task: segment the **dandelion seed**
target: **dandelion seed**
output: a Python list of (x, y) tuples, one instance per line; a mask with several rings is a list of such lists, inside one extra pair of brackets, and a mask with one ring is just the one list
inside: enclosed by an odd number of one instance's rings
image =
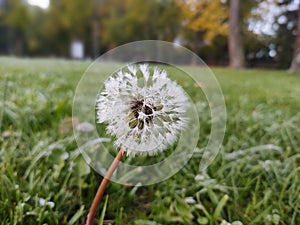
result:
[(185, 115), (188, 103), (188, 99), (183, 89), (175, 82), (170, 80), (167, 76), (167, 72), (156, 68), (151, 68), (146, 64), (138, 66), (130, 65), (108, 78), (104, 84), (104, 88), (99, 94), (96, 105), (98, 122), (107, 124), (107, 133), (116, 137), (115, 145), (118, 147), (125, 147), (127, 155), (146, 154), (152, 155), (164, 150), (176, 141), (181, 130), (186, 127), (187, 121)]

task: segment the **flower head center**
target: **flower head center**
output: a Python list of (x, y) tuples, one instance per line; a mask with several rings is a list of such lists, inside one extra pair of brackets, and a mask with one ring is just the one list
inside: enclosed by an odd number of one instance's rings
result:
[(148, 127), (153, 121), (153, 120), (155, 113), (153, 112), (162, 110), (163, 106), (163, 105), (154, 106), (154, 104), (148, 102), (147, 103), (145, 99), (135, 99), (131, 102), (130, 109), (131, 111), (128, 117), (129, 121), (128, 126), (132, 129), (136, 128), (136, 127), (140, 130), (144, 129), (145, 123)]

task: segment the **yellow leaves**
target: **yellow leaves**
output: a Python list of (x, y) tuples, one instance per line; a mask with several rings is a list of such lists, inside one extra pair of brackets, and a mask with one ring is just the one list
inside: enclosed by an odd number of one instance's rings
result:
[(221, 0), (178, 0), (178, 5), (182, 12), (184, 19), (185, 25), (189, 28), (197, 32), (199, 31), (204, 33), (204, 38), (207, 43), (211, 43), (216, 36), (221, 35), (226, 35), (228, 32), (228, 26), (227, 22), (228, 18), (228, 11), (224, 5), (222, 4)]

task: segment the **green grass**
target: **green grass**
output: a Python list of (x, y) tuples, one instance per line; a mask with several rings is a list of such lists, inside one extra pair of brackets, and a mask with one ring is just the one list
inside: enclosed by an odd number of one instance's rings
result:
[[(253, 70), (235, 71), (223, 68), (215, 68), (214, 71), (225, 96), (227, 111), (227, 129), (221, 151), (210, 167), (205, 171), (199, 171), (198, 166), (202, 153), (200, 149), (205, 146), (210, 128), (209, 116), (200, 113), (207, 109), (207, 104), (196, 104), (200, 114), (201, 130), (198, 152), (181, 171), (166, 181), (153, 185), (136, 188), (110, 183), (107, 190), (109, 195), (105, 213), (104, 224), (128, 225), (225, 224), (224, 219), (234, 225), (241, 224), (248, 225), (265, 224), (269, 225), (284, 224), (300, 225), (300, 75), (288, 75), (285, 71)], [(87, 167), (78, 150), (72, 134), (71, 123), (73, 97), (77, 83), (90, 62), (68, 61), (61, 60), (0, 58), (0, 209), (0, 224), (69, 224), (83, 224), (101, 177)], [(192, 82), (184, 81), (185, 88), (196, 99), (202, 95)], [(100, 218), (103, 201), (96, 218)], [(197, 70), (194, 66), (186, 70)]]

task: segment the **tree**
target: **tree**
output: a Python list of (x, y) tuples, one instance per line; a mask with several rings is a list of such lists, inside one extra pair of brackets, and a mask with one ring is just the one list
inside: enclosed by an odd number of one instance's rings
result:
[(287, 0), (277, 5), (281, 8), (281, 13), (275, 17), (274, 26), (275, 35), (269, 40), (268, 46), (270, 46), (275, 50), (276, 54), (273, 58), (277, 67), (284, 69), (288, 69), (291, 65), (293, 58), (295, 43), (297, 31), (297, 18), (298, 10), (293, 8), (289, 7), (291, 3), (291, 0)]
[(241, 1), (239, 0), (230, 0), (229, 19), (229, 37), (228, 41), (229, 51), (229, 59), (230, 61), (229, 66), (232, 68), (236, 69), (240, 69), (244, 67), (245, 63), (244, 53), (243, 49), (241, 33), (241, 27), (240, 22), (241, 18), (240, 11), (240, 5)]
[(300, 4), (299, 2), (298, 13), (297, 28), (297, 32), (296, 37), (294, 51), (293, 58), (290, 67), (288, 71), (291, 73), (293, 73), (299, 71), (300, 71)]
[(202, 42), (208, 45), (212, 44), (214, 38), (220, 35), (223, 36), (227, 35), (228, 31), (228, 26), (226, 22), (228, 18), (228, 15), (226, 7), (220, 0), (207, 0), (199, 1), (187, 0), (189, 1), (183, 0), (178, 0), (177, 3), (180, 8), (182, 12), (183, 18), (183, 26), (197, 33), (201, 33), (202, 38)]
[(104, 27), (102, 34), (102, 38), (103, 44), (112, 47), (132, 41), (148, 39), (158, 39), (168, 41), (174, 41), (179, 30), (180, 13), (177, 7), (174, 3), (174, 0), (166, 0), (162, 1), (158, 0), (114, 0), (106, 2), (107, 16), (103, 19)]
[(92, 15), (92, 0), (88, 0), (84, 1), (80, 0), (52, 0), (49, 8), (46, 14), (45, 21), (40, 32), (45, 39), (48, 43), (47, 47), (49, 50), (48, 54), (52, 54), (64, 56), (67, 56), (69, 52), (70, 43), (76, 39), (83, 41), (86, 46), (91, 46), (91, 35), (92, 25), (91, 21)]
[(9, 39), (14, 43), (9, 43), (11, 53), (15, 54), (19, 56), (23, 55), (23, 53), (25, 46), (25, 32), (26, 28), (30, 22), (29, 17), (28, 8), (25, 4), (25, 3), (20, 0), (10, 0), (12, 1), (7, 1), (6, 9), (4, 17), (5, 17), (5, 22), (9, 29)]
[(45, 15), (45, 11), (39, 7), (37, 6), (30, 6), (30, 23), (26, 28), (26, 33), (25, 31), (27, 44), (26, 53), (27, 54), (31, 56), (34, 55), (38, 55), (45, 54), (50, 51), (49, 50), (47, 41), (45, 41), (45, 37), (43, 37), (42, 33), (46, 31), (42, 30), (44, 29)]
[[(191, 49), (192, 50), (208, 63), (212, 63), (214, 64), (226, 60), (228, 27), (228, 9), (226, 3), (220, 0), (203, 0), (199, 1), (193, 0), (175, 0), (181, 12), (181, 22), (180, 24), (181, 28), (180, 33), (177, 34), (179, 40), (181, 44)], [(192, 60), (191, 64), (194, 64)]]

